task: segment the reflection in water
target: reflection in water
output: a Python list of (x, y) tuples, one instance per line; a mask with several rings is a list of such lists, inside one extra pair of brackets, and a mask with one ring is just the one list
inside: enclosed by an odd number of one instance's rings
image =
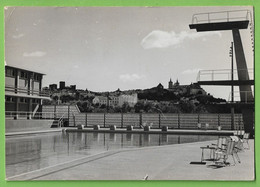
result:
[(131, 133), (127, 133), (126, 136), (126, 140), (129, 142), (131, 142), (133, 137), (133, 134)]
[(115, 133), (109, 133), (110, 141), (112, 142), (116, 142), (116, 137)]
[(168, 141), (168, 135), (167, 134), (163, 134), (161, 135), (162, 143), (167, 143)]
[(128, 134), (102, 133), (53, 133), (29, 135), (16, 137), (6, 137), (6, 173), (8, 177), (31, 171), (54, 165), (86, 156), (100, 153), (109, 150), (113, 150), (134, 147), (157, 146), (164, 145), (184, 143), (211, 140), (217, 140), (216, 136), (181, 135), (153, 134), (134, 134), (126, 133)]

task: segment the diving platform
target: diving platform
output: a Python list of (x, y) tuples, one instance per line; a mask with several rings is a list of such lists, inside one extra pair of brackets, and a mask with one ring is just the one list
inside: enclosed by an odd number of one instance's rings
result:
[(249, 24), (252, 20), (252, 16), (250, 11), (248, 10), (237, 10), (233, 11), (226, 11), (216, 12), (204, 13), (194, 14), (192, 18), (192, 23), (189, 25), (190, 29), (196, 29), (197, 32), (210, 31), (230, 30), (237, 29), (247, 29)]
[(220, 81), (198, 81), (197, 83), (200, 85), (212, 85), (227, 86), (231, 86), (231, 85), (235, 86), (244, 85), (254, 85), (254, 80), (232, 80), (234, 81), (228, 80), (222, 80), (224, 81), (218, 80)]
[[(254, 80), (254, 70), (252, 69), (241, 70), (234, 69), (233, 72), (229, 69), (219, 69), (217, 70), (201, 70), (198, 72), (197, 79), (197, 83), (200, 85), (206, 85), (211, 86), (209, 85), (230, 86), (234, 85), (232, 86), (249, 85), (254, 86), (255, 81)], [(248, 75), (248, 77), (244, 80), (239, 79), (238, 74), (241, 73), (247, 73)], [(233, 81), (232, 79), (233, 77)]]
[[(194, 29), (198, 32), (225, 31), (231, 31), (232, 33), (235, 53), (235, 58), (237, 70), (236, 71), (237, 75), (238, 76), (234, 77), (233, 63), (232, 61), (232, 69), (228, 70), (231, 77), (227, 77), (223, 76), (222, 72), (204, 72), (204, 75), (209, 75), (209, 77), (201, 81), (201, 74), (198, 75), (197, 82), (201, 85), (206, 85), (237, 86), (239, 87), (239, 95), (241, 103), (254, 102), (254, 98), (253, 93), (251, 88), (254, 84), (254, 71), (252, 76), (250, 76), (247, 65), (240, 32), (240, 29), (247, 29), (250, 25), (251, 33), (252, 38), (254, 33), (253, 24), (253, 17), (250, 10), (238, 10), (236, 11), (230, 11), (214, 12), (194, 14), (192, 18), (192, 22), (189, 26), (190, 29)], [(245, 127), (245, 131), (253, 136), (254, 136), (254, 108), (244, 106), (241, 110), (243, 115), (243, 119)], [(215, 75), (222, 77), (222, 79), (216, 79)], [(233, 58), (233, 43), (232, 45), (232, 60)]]
[(248, 27), (249, 21), (236, 21), (232, 22), (227, 22), (211, 23), (195, 24), (191, 24), (189, 25), (190, 29), (196, 29), (197, 32), (208, 31), (215, 31), (226, 30), (230, 30), (234, 28), (241, 29), (247, 29)]

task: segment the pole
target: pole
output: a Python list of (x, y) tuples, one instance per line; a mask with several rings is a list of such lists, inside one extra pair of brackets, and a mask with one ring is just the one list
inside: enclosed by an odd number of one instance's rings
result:
[[(234, 83), (233, 85), (234, 77), (234, 69), (233, 54), (233, 42), (231, 42), (230, 52), (231, 62), (231, 102), (234, 103)], [(231, 106), (231, 130), (234, 130), (234, 106)]]
[(70, 126), (70, 105), (68, 105), (68, 126)]
[(123, 120), (124, 122), (123, 117), (123, 111), (121, 114), (121, 128), (123, 128)]
[(231, 101), (233, 104), (234, 100), (234, 83), (233, 85), (234, 77), (234, 71), (233, 56), (233, 42), (231, 42), (231, 48), (230, 46), (231, 52), (230, 50), (231, 54), (231, 79), (232, 83), (231, 88)]
[(159, 128), (161, 128), (161, 114), (159, 112)]
[(88, 117), (87, 116), (87, 112), (85, 115), (85, 127), (87, 127), (87, 121)]

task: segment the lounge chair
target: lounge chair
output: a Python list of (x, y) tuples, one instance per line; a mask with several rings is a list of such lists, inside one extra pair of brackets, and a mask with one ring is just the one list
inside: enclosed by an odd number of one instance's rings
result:
[[(248, 142), (250, 135), (250, 133), (244, 133), (242, 140), (241, 138), (242, 145), (244, 149), (250, 149), (249, 142)], [(247, 147), (244, 147), (245, 142), (247, 145)]]
[[(225, 147), (226, 137), (219, 137), (217, 143), (215, 144), (213, 144), (205, 146), (200, 147), (202, 152), (201, 157), (201, 162), (206, 161), (215, 161), (217, 159), (216, 156), (215, 151), (224, 149)], [(210, 155), (209, 159), (205, 159), (204, 156), (205, 149), (209, 150), (210, 151)]]
[(230, 155), (231, 156), (232, 156), (234, 164), (235, 165), (236, 163), (235, 158), (235, 156), (240, 164), (240, 160), (237, 153), (236, 148), (236, 146), (235, 148), (237, 142), (235, 141), (233, 137), (227, 139), (227, 144), (225, 149), (215, 151), (216, 156), (218, 159), (219, 160), (215, 161), (215, 164), (221, 166), (226, 166), (231, 164), (228, 162), (227, 161)]

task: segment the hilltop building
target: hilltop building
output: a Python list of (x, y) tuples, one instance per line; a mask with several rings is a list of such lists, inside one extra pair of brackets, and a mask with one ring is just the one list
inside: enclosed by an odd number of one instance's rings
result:
[(57, 90), (57, 84), (50, 84), (49, 86), (49, 90), (53, 91)]
[(138, 102), (138, 98), (136, 92), (135, 94), (127, 95), (125, 94), (121, 95), (117, 98), (120, 98), (118, 99), (119, 101), (118, 105), (121, 106), (125, 103), (128, 103), (130, 107), (134, 107), (134, 105)]
[(170, 80), (168, 84), (168, 89), (172, 89), (173, 87), (173, 83), (170, 77)]
[(178, 82), (178, 78), (174, 84), (173, 83), (171, 79), (170, 80), (168, 83), (168, 90), (174, 92), (176, 94), (184, 94), (186, 93), (190, 95), (205, 95), (207, 94), (205, 90), (203, 88), (202, 89), (198, 83), (192, 83), (189, 85), (180, 85), (179, 80)]
[(138, 100), (137, 97), (137, 93), (130, 95), (123, 94), (118, 96), (107, 96), (109, 97), (101, 96), (96, 96), (92, 101), (93, 104), (105, 105), (114, 106), (120, 106), (120, 107), (125, 103), (127, 103), (132, 107), (136, 104)]
[(65, 81), (60, 81), (59, 84), (59, 88), (60, 90), (65, 89)]

